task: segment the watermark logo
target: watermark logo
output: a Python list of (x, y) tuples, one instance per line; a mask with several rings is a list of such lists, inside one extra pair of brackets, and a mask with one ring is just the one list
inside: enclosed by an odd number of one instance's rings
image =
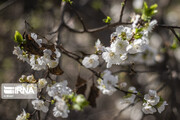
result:
[(4, 99), (36, 99), (37, 97), (37, 84), (33, 84), (19, 83), (3, 83), (1, 86), (1, 98)]

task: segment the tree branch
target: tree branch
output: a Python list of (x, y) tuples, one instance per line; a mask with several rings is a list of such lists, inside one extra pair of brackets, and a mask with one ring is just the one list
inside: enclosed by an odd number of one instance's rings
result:
[(5, 2), (0, 6), (0, 12), (11, 5), (17, 1), (18, 0), (9, 0)]
[(124, 9), (126, 5), (127, 0), (125, 0), (121, 3), (121, 7), (122, 6), (120, 15), (119, 22), (120, 24), (122, 21), (122, 20)]
[(170, 29), (175, 36), (180, 43), (180, 38), (179, 37), (176, 33), (174, 29), (170, 28)]

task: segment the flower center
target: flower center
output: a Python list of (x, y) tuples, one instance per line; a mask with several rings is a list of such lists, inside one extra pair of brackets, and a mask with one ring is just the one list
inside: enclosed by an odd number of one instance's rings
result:
[(110, 52), (109, 56), (110, 54), (110, 57), (114, 57), (112, 56), (116, 55), (112, 52)]
[(92, 64), (94, 61), (93, 59), (90, 59), (89, 62), (90, 63)]

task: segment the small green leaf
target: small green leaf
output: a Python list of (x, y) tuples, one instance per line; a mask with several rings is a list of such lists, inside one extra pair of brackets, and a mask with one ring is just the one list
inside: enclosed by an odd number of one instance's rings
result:
[[(128, 93), (127, 95), (122, 98), (130, 98), (132, 95), (132, 93)], [(130, 91), (129, 90), (129, 92), (130, 92)]]
[(25, 43), (25, 41), (22, 36), (18, 31), (15, 31), (14, 40), (16, 43), (21, 44)]
[(103, 22), (109, 24), (110, 24), (112, 19), (111, 18), (110, 16), (107, 16), (107, 18), (103, 19)]
[(51, 100), (51, 104), (54, 104), (55, 102), (55, 100)]
[(70, 109), (77, 110), (79, 111), (84, 109), (84, 107), (86, 107), (89, 103), (83, 95), (81, 94), (78, 95), (74, 93), (71, 94), (66, 96), (65, 95), (65, 99), (69, 102), (69, 104), (67, 103)]
[(135, 28), (135, 34), (139, 33), (143, 31), (143, 28)]
[(30, 118), (30, 113), (26, 113), (26, 119)]
[(162, 105), (164, 101), (162, 97), (160, 95), (160, 99), (156, 106), (156, 108), (158, 108)]
[(123, 2), (122, 1), (121, 6), (124, 6), (126, 4)]
[(159, 6), (156, 4), (152, 5), (151, 4), (150, 9), (155, 9)]
[(156, 9), (158, 6), (157, 4), (154, 4), (149, 7), (148, 6), (146, 2), (144, 2), (144, 5), (142, 10), (142, 14), (141, 18), (145, 21), (149, 21), (152, 17), (154, 15), (158, 12)]
[(63, 0), (63, 2), (66, 2), (70, 4), (71, 6), (73, 2), (74, 1), (68, 0)]
[[(179, 42), (177, 38), (175, 37), (171, 46), (169, 47), (173, 50), (174, 50), (178, 48), (179, 46)], [(178, 35), (177, 33), (178, 37), (180, 37), (179, 33)]]
[(136, 33), (134, 36), (135, 40), (136, 39), (142, 38), (143, 35), (140, 33)]

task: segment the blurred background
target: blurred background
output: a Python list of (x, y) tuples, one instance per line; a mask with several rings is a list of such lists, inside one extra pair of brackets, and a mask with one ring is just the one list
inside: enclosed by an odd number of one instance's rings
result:
[[(153, 56), (147, 58), (150, 62), (143, 61), (135, 58), (132, 66), (132, 61), (119, 66), (113, 66), (110, 70), (119, 76), (119, 80), (127, 82), (129, 86), (134, 86), (143, 93), (147, 93), (149, 89), (158, 90), (158, 94), (162, 96), (169, 104), (163, 113), (151, 115), (143, 115), (141, 109), (142, 101), (130, 106), (127, 104), (121, 104), (122, 96), (125, 95), (118, 91), (111, 96), (103, 95), (101, 93), (97, 99), (97, 104), (96, 108), (87, 107), (84, 111), (79, 112), (71, 111), (67, 120), (180, 120), (180, 86), (179, 88), (180, 82), (180, 49), (179, 45), (175, 44), (177, 42), (170, 30), (162, 28), (157, 28), (150, 34), (150, 44), (153, 50)], [(116, 28), (112, 28), (93, 33), (75, 33), (63, 27), (62, 27), (60, 32), (51, 33), (57, 30), (61, 22), (61, 18), (62, 14), (61, 9), (62, 5), (61, 0), (1, 0), (0, 3), (0, 83), (17, 83), (22, 74), (27, 75), (34, 74), (35, 78), (43, 77), (46, 71), (41, 71), (37, 72), (32, 70), (28, 64), (18, 60), (16, 56), (12, 54), (15, 44), (13, 40), (14, 34), (16, 30), (22, 33), (26, 31), (37, 33), (47, 38), (51, 42), (56, 42), (57, 40), (68, 50), (80, 55), (82, 55), (82, 51), (87, 54), (91, 54), (95, 51), (94, 46), (96, 40), (99, 38), (106, 47), (110, 44), (110, 35)], [(112, 23), (119, 20), (121, 4), (122, 0), (75, 0), (73, 1), (75, 8), (83, 19), (85, 24), (88, 29), (100, 27), (106, 24), (101, 20), (109, 16), (112, 18)], [(89, 89), (92, 83), (92, 79), (97, 79), (92, 77), (92, 73), (82, 67), (76, 62), (64, 55), (61, 58), (61, 66), (64, 72), (64, 74), (56, 78), (57, 81), (68, 80), (69, 86), (73, 89), (77, 80), (78, 76), (80, 76), (87, 81), (89, 86), (86, 92), (88, 96)], [(158, 14), (152, 19), (157, 19), (159, 24), (174, 25), (180, 26), (180, 0), (145, 0), (149, 4), (158, 3)], [(33, 112), (31, 100), (4, 100), (0, 99), (0, 120), (14, 120), (21, 112), (23, 107), (27, 112)], [(134, 14), (134, 11), (138, 12), (142, 8), (143, 0), (127, 0), (127, 4), (125, 8), (123, 19), (124, 22), (130, 22), (131, 18)], [(64, 20), (70, 27), (78, 30), (82, 30), (82, 26), (80, 22), (72, 9), (65, 5)], [(41, 113), (42, 120), (58, 120), (63, 119), (53, 117), (52, 112), (53, 106), (51, 106), (48, 114)], [(133, 72), (129, 73), (125, 72), (115, 72), (124, 69), (129, 69), (129, 67), (144, 72)], [(103, 71), (106, 67), (105, 63), (100, 68), (94, 69), (97, 71)], [(30, 25), (25, 24), (26, 20)], [(179, 29), (175, 31), (179, 34)], [(130, 56), (131, 59), (134, 56)]]

